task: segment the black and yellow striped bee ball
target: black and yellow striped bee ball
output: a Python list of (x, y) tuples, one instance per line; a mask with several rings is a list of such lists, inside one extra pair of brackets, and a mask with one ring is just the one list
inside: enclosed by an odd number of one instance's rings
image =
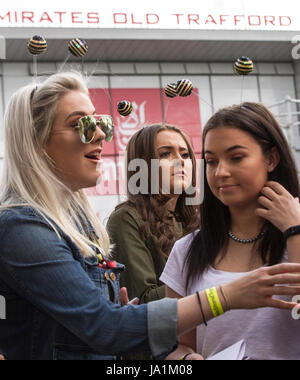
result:
[(191, 81), (186, 79), (183, 79), (177, 82), (177, 94), (182, 97), (186, 97), (190, 95), (191, 95), (193, 89), (193, 85)]
[(168, 97), (173, 98), (177, 96), (178, 95), (177, 92), (177, 84), (171, 83), (172, 84), (168, 84), (165, 88), (165, 95)]
[(36, 35), (29, 39), (29, 40), (27, 44), (28, 51), (33, 55), (39, 55), (47, 51), (48, 46), (46, 41), (43, 37)]
[(118, 111), (120, 115), (125, 116), (126, 116), (130, 115), (133, 109), (131, 102), (127, 101), (121, 101), (118, 105)]
[(248, 75), (252, 73), (254, 69), (254, 65), (251, 59), (247, 57), (243, 56), (239, 58), (238, 58), (234, 65), (234, 69), (238, 75)]
[(88, 51), (88, 46), (86, 42), (86, 41), (83, 40), (78, 38), (75, 38), (69, 42), (68, 48), (69, 50), (72, 54), (73, 55), (77, 57), (82, 57), (86, 55)]

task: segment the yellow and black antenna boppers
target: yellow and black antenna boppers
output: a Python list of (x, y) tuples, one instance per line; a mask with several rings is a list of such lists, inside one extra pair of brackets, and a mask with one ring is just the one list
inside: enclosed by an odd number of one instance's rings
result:
[(246, 76), (252, 73), (254, 69), (254, 65), (252, 60), (250, 58), (243, 56), (237, 59), (234, 65), (234, 69), (237, 74), (239, 75)]
[(68, 49), (73, 56), (78, 57), (83, 57), (87, 54), (88, 50), (88, 44), (83, 40), (79, 38), (75, 38), (70, 41), (68, 45)]
[(249, 57), (243, 56), (237, 59), (234, 64), (234, 70), (238, 75), (242, 76), (241, 95), (241, 103), (243, 102), (244, 82), (245, 76), (247, 76), (251, 74), (252, 73), (254, 69), (254, 65), (252, 60)]
[(42, 37), (37, 35), (31, 37), (27, 43), (27, 46), (28, 50), (32, 55), (36, 56), (46, 52), (48, 47), (47, 41)]
[(132, 113), (133, 109), (132, 103), (126, 100), (125, 100), (118, 103), (118, 113), (123, 116), (125, 117), (130, 115)]
[(33, 57), (33, 72), (35, 83), (37, 80), (38, 73), (37, 70), (37, 56), (42, 54), (46, 52), (48, 48), (48, 45), (46, 40), (42, 37), (38, 35), (35, 35), (28, 40), (27, 44), (27, 48), (29, 52)]

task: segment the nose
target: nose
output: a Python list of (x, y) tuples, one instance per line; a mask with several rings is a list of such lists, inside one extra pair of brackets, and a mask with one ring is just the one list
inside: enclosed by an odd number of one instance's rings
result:
[(106, 137), (105, 133), (104, 133), (99, 125), (97, 125), (95, 135), (95, 139), (94, 137), (93, 143), (98, 143), (104, 141)]
[(182, 156), (181, 152), (177, 151), (179, 152), (177, 152), (174, 154), (174, 158), (173, 158), (176, 163), (177, 163), (177, 166), (183, 166), (185, 160), (184, 159)]
[(225, 162), (221, 161), (220, 160), (216, 170), (215, 175), (217, 177), (226, 177), (230, 176), (230, 172)]
[(175, 156), (174, 156), (172, 161), (172, 165), (175, 171), (176, 169), (178, 170), (182, 170), (180, 169), (184, 168), (185, 161), (180, 154)]

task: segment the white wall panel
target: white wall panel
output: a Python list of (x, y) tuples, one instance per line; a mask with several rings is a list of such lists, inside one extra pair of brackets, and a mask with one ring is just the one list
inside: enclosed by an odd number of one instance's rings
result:
[(163, 74), (185, 74), (186, 72), (184, 64), (178, 63), (160, 63), (162, 75)]
[[(267, 106), (271, 107), (271, 110), (277, 118), (281, 125), (284, 126), (289, 123), (289, 118), (285, 115), (288, 111), (288, 108), (286, 104), (275, 106), (273, 106), (289, 97), (294, 98), (296, 97), (295, 90), (294, 76), (262, 76), (258, 78), (260, 82), (262, 100)], [(293, 128), (293, 138), (294, 144), (297, 149), (300, 149), (300, 145), (299, 126)], [(296, 105), (293, 105), (292, 107), (293, 113), (297, 111)], [(298, 121), (296, 115), (292, 119), (293, 123)], [(284, 130), (285, 134), (286, 132), (285, 128)]]
[(3, 107), (4, 101), (3, 96), (2, 77), (0, 77), (0, 160), (2, 156), (3, 158), (3, 151), (4, 133), (4, 125), (3, 121), (4, 111)]
[[(38, 75), (46, 75), (46, 76), (54, 74), (58, 71), (57, 65), (54, 63), (44, 63), (38, 62), (37, 67), (37, 71)], [(29, 71), (31, 75), (33, 75), (35, 74), (34, 70), (34, 65), (32, 62), (29, 66)]]
[(95, 75), (104, 75), (109, 74), (110, 71), (107, 63), (103, 62), (97, 62), (93, 63), (85, 63), (84, 66), (85, 71), (90, 75), (94, 76)]
[(235, 75), (237, 76), (212, 76), (211, 80), (212, 84), (212, 90), (215, 110), (234, 104), (239, 104), (246, 101), (259, 101), (259, 93), (257, 84), (257, 80), (256, 76), (250, 76), (244, 77)]
[(27, 85), (33, 82), (33, 77), (29, 76), (4, 76), (3, 80), (5, 92), (5, 96), (4, 98), (5, 104), (5, 108), (8, 103), (11, 97), (16, 91), (22, 87)]
[(3, 167), (3, 158), (0, 157), (0, 180), (1, 182)]
[(258, 63), (256, 65), (258, 69), (259, 74), (276, 74), (276, 72), (275, 65), (272, 63)]
[(158, 76), (112, 76), (111, 79), (111, 87), (114, 88), (158, 88), (160, 87), (160, 83), (159, 78)]
[(109, 65), (111, 73), (114, 74), (134, 74), (135, 72), (134, 64), (132, 63), (110, 63)]
[(90, 75), (88, 78), (87, 82), (88, 88), (103, 88), (108, 89), (109, 87), (109, 81), (107, 76), (102, 76)]
[(211, 63), (210, 66), (212, 74), (233, 74), (234, 72), (233, 63)]
[(283, 100), (288, 96), (295, 97), (295, 91), (294, 78), (291, 76), (260, 76), (259, 78), (262, 100), (266, 105), (271, 105)]
[(136, 71), (138, 74), (159, 74), (160, 72), (160, 68), (158, 63), (135, 63)]
[(276, 64), (276, 69), (278, 74), (286, 74), (293, 75), (294, 73), (294, 69), (292, 64), (290, 63), (280, 63)]
[(5, 62), (3, 64), (3, 75), (6, 76), (21, 76), (21, 77), (30, 75), (29, 74), (29, 67), (27, 63)]
[(188, 74), (210, 74), (210, 69), (208, 63), (186, 63), (186, 69)]

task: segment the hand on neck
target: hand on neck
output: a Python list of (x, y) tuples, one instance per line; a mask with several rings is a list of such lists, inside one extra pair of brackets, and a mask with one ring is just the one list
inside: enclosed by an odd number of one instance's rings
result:
[(257, 206), (254, 206), (243, 209), (239, 208), (230, 208), (231, 222), (230, 231), (236, 236), (242, 239), (250, 239), (256, 236), (261, 232), (265, 222), (262, 218), (256, 216), (254, 212)]

